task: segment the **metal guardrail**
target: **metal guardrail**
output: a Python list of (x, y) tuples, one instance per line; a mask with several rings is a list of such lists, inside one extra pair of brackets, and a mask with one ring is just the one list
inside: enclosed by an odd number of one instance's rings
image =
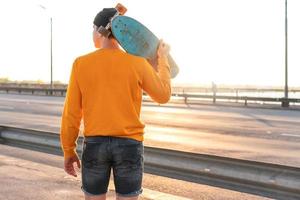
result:
[(270, 102), (273, 102), (282, 103), (287, 101), (291, 103), (300, 103), (300, 99), (294, 98), (287, 98), (289, 99), (284, 98), (280, 98), (264, 97), (258, 97), (240, 96), (230, 96), (212, 95), (207, 95), (189, 94), (175, 94), (177, 93), (171, 95), (177, 97), (182, 97), (184, 98), (184, 102), (187, 103), (189, 98), (202, 99), (212, 99), (212, 100), (215, 104), (217, 100), (227, 100), (244, 101), (244, 105), (247, 106), (249, 101)]
[[(173, 178), (185, 180), (198, 183), (202, 183), (210, 185), (273, 198), (278, 199), (300, 199), (300, 168), (245, 160), (201, 154), (192, 153), (149, 147), (145, 147), (145, 172)], [(56, 154), (62, 155), (59, 138), (59, 135), (55, 133), (2, 126), (0, 126), (0, 143), (13, 145), (46, 152)], [(78, 154), (81, 155), (83, 138), (79, 136), (77, 150)]]
[[(226, 88), (224, 87), (218, 87), (214, 89), (214, 88), (210, 87), (182, 87), (177, 86), (173, 87), (173, 90), (179, 92), (194, 93), (196, 92), (213, 93), (214, 90), (218, 93), (233, 93), (238, 94), (244, 92), (253, 92), (257, 93), (270, 92), (279, 92), (284, 93), (284, 89), (274, 88), (247, 88), (235, 87), (237, 88), (231, 87)], [(289, 89), (289, 92), (292, 93), (299, 93), (300, 91), (299, 89)]]
[(20, 94), (25, 92), (33, 94), (40, 93), (45, 93), (47, 95), (52, 95), (56, 93), (61, 94), (59, 95), (64, 96), (66, 93), (66, 89), (57, 89), (43, 88), (39, 88), (21, 87), (0, 87), (0, 91), (6, 91), (6, 93), (12, 92), (16, 92)]
[[(193, 93), (197, 92), (208, 93), (212, 93), (214, 89), (215, 90), (219, 93), (233, 93), (237, 94), (241, 92), (261, 92), (259, 93), (266, 92), (279, 92), (284, 93), (284, 88), (282, 87), (263, 87), (259, 88), (255, 87), (250, 87), (222, 86), (217, 86), (216, 84), (214, 88), (213, 85), (209, 86), (183, 86), (177, 85), (179, 86), (173, 86), (172, 89), (177, 93)], [(17, 87), (30, 88), (51, 88), (51, 84), (39, 83), (17, 83), (13, 82), (9, 83), (3, 83), (5, 82), (1, 83), (0, 84), (0, 88), (3, 87), (12, 87), (19, 88)], [(55, 88), (66, 89), (68, 85), (67, 84), (59, 83), (55, 83)], [(300, 91), (299, 87), (290, 87), (289, 90), (290, 93), (299, 93)]]
[[(192, 99), (196, 99), (199, 100), (204, 99), (208, 99), (213, 100), (211, 101), (216, 104), (217, 100), (233, 100), (237, 102), (239, 101), (243, 101), (245, 106), (247, 106), (249, 102), (266, 102), (281, 103), (281, 105), (285, 105), (283, 104), (287, 102), (290, 103), (300, 103), (300, 99), (296, 98), (287, 98), (289, 99), (283, 98), (261, 97), (238, 96), (216, 95), (216, 93), (209, 95), (196, 94), (188, 93), (176, 92), (171, 95), (174, 97), (179, 97), (183, 98), (184, 103), (187, 104), (187, 103), (191, 104), (193, 103), (188, 100)], [(5, 91), (8, 93), (11, 91), (16, 92), (20, 94), (25, 92), (33, 94), (39, 93), (43, 93), (47, 95), (57, 95), (64, 96), (68, 90), (64, 89), (55, 89), (35, 88), (13, 87), (0, 87), (0, 91)]]

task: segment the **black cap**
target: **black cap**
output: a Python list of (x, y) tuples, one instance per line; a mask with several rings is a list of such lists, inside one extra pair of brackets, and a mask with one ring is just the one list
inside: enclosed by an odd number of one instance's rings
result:
[(105, 8), (97, 14), (95, 18), (93, 23), (98, 27), (102, 26), (105, 27), (109, 23), (111, 18), (116, 14), (117, 10), (114, 8)]

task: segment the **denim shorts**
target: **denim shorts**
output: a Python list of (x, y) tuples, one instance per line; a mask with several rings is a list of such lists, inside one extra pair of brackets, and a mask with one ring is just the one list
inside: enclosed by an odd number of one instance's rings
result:
[(105, 136), (90, 136), (84, 138), (82, 157), (82, 166), (81, 170), (82, 180), (81, 190), (87, 195), (99, 195), (107, 193), (109, 183), (111, 170), (113, 171), (114, 184), (117, 195), (127, 197), (137, 196), (142, 193), (142, 182), (144, 167), (144, 149), (143, 142), (128, 138)]

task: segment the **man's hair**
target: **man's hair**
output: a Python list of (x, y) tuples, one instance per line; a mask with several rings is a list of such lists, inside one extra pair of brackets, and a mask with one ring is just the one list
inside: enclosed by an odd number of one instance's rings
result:
[[(114, 8), (105, 8), (97, 14), (94, 19), (94, 24), (98, 29), (101, 26), (106, 27), (108, 23), (109, 23), (111, 18), (116, 14), (117, 10)], [(108, 38), (112, 38), (113, 37), (111, 33)]]

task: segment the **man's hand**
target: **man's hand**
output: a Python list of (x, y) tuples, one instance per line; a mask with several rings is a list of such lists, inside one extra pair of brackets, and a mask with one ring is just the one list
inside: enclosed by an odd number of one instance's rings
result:
[(158, 58), (163, 57), (169, 56), (168, 55), (170, 50), (170, 46), (167, 44), (163, 42), (165, 41), (161, 40), (160, 41), (159, 46), (157, 50), (157, 54)]
[(76, 162), (77, 164), (77, 166), (80, 170), (81, 164), (80, 166), (80, 161), (77, 155), (74, 155), (74, 156), (67, 158), (64, 160), (64, 168), (65, 172), (66, 172), (70, 175), (75, 176), (73, 177), (77, 177), (77, 175), (75, 171), (74, 165), (72, 165)]

